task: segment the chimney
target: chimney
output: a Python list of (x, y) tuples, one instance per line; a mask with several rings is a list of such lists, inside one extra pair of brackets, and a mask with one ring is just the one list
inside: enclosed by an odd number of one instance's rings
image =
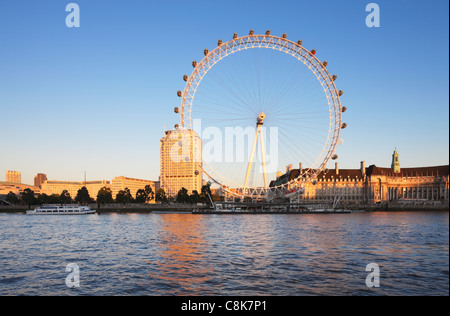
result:
[(287, 165), (286, 169), (286, 173), (289, 173), (292, 169), (292, 164), (288, 164), (290, 165)]
[(277, 179), (281, 177), (282, 175), (281, 171), (279, 171), (276, 173), (276, 177)]
[(365, 161), (361, 161), (361, 172), (363, 179), (366, 175)]
[(335, 169), (336, 175), (339, 175), (339, 172), (338, 163), (335, 163)]
[(301, 173), (303, 169), (302, 164), (302, 162), (300, 162), (299, 165), (299, 172)]

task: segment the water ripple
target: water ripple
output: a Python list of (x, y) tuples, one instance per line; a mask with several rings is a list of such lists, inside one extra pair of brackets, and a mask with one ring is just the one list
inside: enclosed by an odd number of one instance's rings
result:
[[(172, 214), (110, 214), (75, 217), (26, 216), (19, 214), (0, 214), (0, 295), (273, 295), (449, 295), (449, 223), (448, 212), (406, 213), (358, 213), (346, 215), (249, 215), (235, 216)], [(380, 288), (369, 289), (366, 285), (366, 265), (373, 262), (380, 266)], [(80, 269), (80, 288), (69, 288), (64, 284), (68, 274), (65, 270), (67, 263), (77, 263)]]

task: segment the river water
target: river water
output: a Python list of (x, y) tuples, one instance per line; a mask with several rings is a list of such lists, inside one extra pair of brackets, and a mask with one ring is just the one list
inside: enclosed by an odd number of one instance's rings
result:
[[(80, 216), (30, 216), (22, 214), (0, 214), (0, 295), (150, 295), (154, 296), (185, 295), (264, 295), (268, 296), (327, 295), (449, 295), (449, 212), (385, 212), (363, 213), (346, 214), (262, 215), (219, 215), (110, 213)], [(373, 270), (366, 272), (366, 266), (373, 262), (379, 266), (379, 287), (368, 288), (365, 280)], [(67, 264), (75, 264), (79, 269), (79, 286), (70, 288), (65, 279), (76, 280), (69, 275), (75, 270), (66, 270)]]

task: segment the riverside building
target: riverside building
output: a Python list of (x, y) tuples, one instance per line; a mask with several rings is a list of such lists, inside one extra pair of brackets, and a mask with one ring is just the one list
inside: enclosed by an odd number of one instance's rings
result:
[[(320, 173), (315, 182), (306, 184), (304, 194), (292, 197), (290, 202), (311, 201), (333, 201), (335, 197), (340, 198), (340, 202), (347, 205), (362, 205), (396, 203), (402, 204), (419, 204), (428, 205), (436, 202), (448, 206), (449, 196), (449, 165), (411, 168), (401, 168), (398, 153), (395, 149), (393, 156), (391, 168), (379, 167), (375, 165), (366, 166), (363, 160), (359, 169), (340, 169), (337, 162), (334, 169), (327, 169)], [(285, 174), (278, 173), (276, 180), (272, 181), (271, 185), (276, 185), (290, 181), (298, 177), (302, 167), (300, 163), (299, 169), (292, 169), (289, 165)]]
[(14, 193), (18, 197), (25, 189), (29, 189), (35, 192), (35, 193), (39, 193), (40, 192), (39, 187), (21, 183), (21, 173), (17, 171), (7, 171), (6, 174), (6, 181), (4, 182), (0, 181), (0, 198), (5, 197), (10, 192)]
[(2, 197), (6, 197), (6, 195), (10, 192), (14, 193), (16, 196), (20, 196), (20, 195), (25, 189), (29, 189), (36, 193), (36, 194), (40, 193), (40, 191), (39, 187), (33, 187), (35, 186), (20, 183), (10, 182), (1, 182), (0, 180), (0, 198)]
[(34, 178), (34, 186), (40, 188), (42, 185), (47, 179), (47, 178), (46, 174), (38, 173)]
[(21, 183), (21, 173), (17, 171), (6, 171), (6, 182), (15, 183)]
[(68, 191), (72, 199), (74, 199), (81, 188), (85, 186), (88, 191), (91, 198), (96, 199), (98, 192), (101, 188), (106, 187), (110, 188), (111, 186), (110, 181), (103, 180), (95, 181), (76, 182), (66, 181), (45, 180), (41, 185), (41, 193), (44, 193), (48, 195), (55, 194), (61, 194), (64, 190)]
[[(146, 180), (131, 178), (121, 176), (113, 179), (111, 183), (111, 189), (113, 198), (115, 199), (118, 192), (127, 188), (130, 190), (130, 194), (135, 198), (138, 190), (143, 189), (149, 184), (155, 194), (158, 187), (158, 182)], [(151, 203), (155, 203), (155, 199), (149, 202)]]
[(163, 188), (167, 196), (175, 196), (181, 188), (185, 188), (190, 193), (195, 190), (200, 193), (203, 182), (202, 177), (202, 172), (200, 167), (202, 162), (202, 141), (196, 133), (192, 130), (175, 129), (166, 131), (164, 136), (160, 141), (160, 176), (161, 188)]

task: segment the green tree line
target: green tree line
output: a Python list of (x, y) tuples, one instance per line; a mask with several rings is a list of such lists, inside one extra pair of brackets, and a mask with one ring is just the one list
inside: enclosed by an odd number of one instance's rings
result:
[(32, 205), (53, 204), (65, 204), (74, 203), (85, 204), (97, 202), (98, 204), (117, 203), (123, 204), (132, 203), (148, 203), (154, 200), (157, 203), (167, 203), (171, 202), (184, 203), (203, 203), (210, 204), (208, 194), (213, 197), (213, 200), (218, 200), (221, 198), (211, 194), (210, 186), (206, 185), (202, 187), (201, 192), (194, 190), (190, 195), (185, 188), (180, 189), (178, 193), (175, 197), (167, 196), (164, 189), (160, 188), (155, 192), (153, 192), (152, 186), (148, 185), (143, 188), (138, 190), (134, 197), (128, 188), (119, 191), (114, 198), (110, 188), (106, 187), (101, 188), (98, 192), (96, 198), (91, 197), (88, 189), (84, 186), (78, 190), (77, 195), (73, 198), (67, 190), (63, 190), (60, 194), (54, 194), (48, 195), (44, 193), (36, 194), (31, 189), (27, 188), (18, 196), (12, 192), (9, 192), (5, 199), (8, 203), (15, 204), (28, 205), (29, 209)]

